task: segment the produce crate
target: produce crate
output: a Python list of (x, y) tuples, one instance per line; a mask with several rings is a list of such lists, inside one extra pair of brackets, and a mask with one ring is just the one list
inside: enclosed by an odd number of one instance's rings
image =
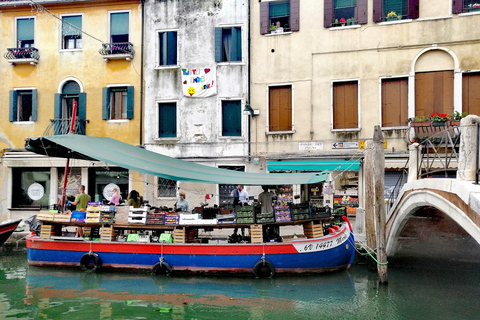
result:
[(304, 235), (308, 238), (316, 238), (321, 237), (324, 235), (323, 230), (323, 224), (321, 223), (316, 224), (312, 221), (309, 222), (304, 224), (303, 227), (304, 231)]
[(188, 236), (187, 240), (189, 243), (193, 243), (198, 237), (198, 230), (197, 228), (193, 228), (188, 231)]
[(42, 223), (40, 233), (40, 238), (44, 239), (48, 239), (52, 236), (60, 236), (61, 234), (61, 227), (57, 225), (43, 225)]
[(164, 224), (167, 225), (178, 225), (179, 223), (179, 215), (176, 213), (167, 213), (165, 216), (164, 220)]
[(101, 241), (115, 241), (118, 234), (118, 231), (115, 230), (113, 226), (109, 227), (102, 227), (101, 230)]
[(256, 224), (252, 224), (250, 227), (251, 244), (252, 243), (263, 243), (263, 227), (260, 225)]
[(251, 224), (255, 223), (255, 219), (252, 217), (247, 217), (243, 218), (237, 218), (236, 223), (239, 224)]
[(175, 230), (174, 228), (173, 238), (173, 242), (176, 243), (185, 243), (186, 241), (186, 232), (185, 228), (176, 228)]
[(67, 213), (63, 214), (55, 214), (53, 222), (70, 222), (71, 220), (72, 213), (71, 211), (67, 211)]
[(55, 214), (49, 211), (43, 210), (37, 214), (36, 219), (40, 221), (54, 221)]
[(251, 212), (237, 212), (236, 216), (238, 217), (236, 218), (254, 218), (254, 214), (253, 211), (249, 211)]
[(271, 217), (267, 218), (258, 218), (256, 219), (256, 223), (271, 223), (275, 222), (275, 218), (274, 217)]

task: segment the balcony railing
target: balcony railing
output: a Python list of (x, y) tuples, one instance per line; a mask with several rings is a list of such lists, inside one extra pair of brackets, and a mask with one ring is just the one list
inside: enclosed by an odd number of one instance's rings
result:
[(99, 53), (103, 56), (104, 60), (106, 61), (114, 59), (124, 59), (128, 61), (132, 60), (135, 53), (133, 48), (133, 44), (129, 42), (124, 43), (103, 43), (101, 49), (99, 49)]
[[(63, 135), (70, 133), (71, 119), (50, 119), (50, 123), (42, 136)], [(74, 124), (73, 133), (82, 135), (86, 135), (86, 124), (89, 120), (82, 120), (77, 118)]]
[(39, 52), (38, 54), (38, 49), (31, 47), (29, 48), (8, 48), (4, 56), (8, 61), (10, 63), (14, 65), (17, 64), (24, 64), (28, 63), (32, 65), (36, 65), (40, 57)]

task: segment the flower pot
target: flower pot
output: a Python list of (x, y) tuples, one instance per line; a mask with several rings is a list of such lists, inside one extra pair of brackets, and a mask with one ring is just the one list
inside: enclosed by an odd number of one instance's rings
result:
[(460, 120), (450, 120), (450, 126), (460, 126)]
[(432, 124), (432, 126), (436, 127), (445, 126), (446, 126), (447, 121), (433, 121)]
[(426, 121), (424, 122), (411, 122), (410, 125), (412, 127), (428, 127), (430, 126), (430, 122)]
[(396, 17), (387, 17), (387, 21), (395, 21), (399, 19)]

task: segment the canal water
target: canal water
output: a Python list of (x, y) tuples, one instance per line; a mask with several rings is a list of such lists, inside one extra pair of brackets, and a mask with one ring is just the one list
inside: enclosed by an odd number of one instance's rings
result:
[(156, 276), (145, 273), (121, 273), (117, 272), (87, 273), (74, 269), (44, 268), (28, 266), (25, 252), (14, 252), (0, 256), (0, 319), (208, 319), (227, 319), (231, 320), (252, 319), (415, 319), (480, 319), (480, 265), (472, 263), (455, 263), (436, 260), (406, 259), (389, 263), (389, 285), (379, 285), (375, 271), (369, 271), (366, 265), (355, 265), (348, 271), (306, 276), (279, 276), (273, 279), (255, 279), (251, 277)]

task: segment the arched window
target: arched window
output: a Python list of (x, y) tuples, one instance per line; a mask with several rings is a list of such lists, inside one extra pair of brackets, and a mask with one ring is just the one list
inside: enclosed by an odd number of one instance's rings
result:
[(74, 80), (67, 80), (61, 88), (61, 93), (55, 94), (54, 118), (58, 120), (55, 129), (55, 134), (64, 134), (68, 133), (69, 124), (73, 115), (74, 103), (78, 104), (77, 105), (76, 117), (77, 121), (75, 132), (79, 134), (85, 134), (86, 106), (86, 93), (82, 92), (80, 84)]

